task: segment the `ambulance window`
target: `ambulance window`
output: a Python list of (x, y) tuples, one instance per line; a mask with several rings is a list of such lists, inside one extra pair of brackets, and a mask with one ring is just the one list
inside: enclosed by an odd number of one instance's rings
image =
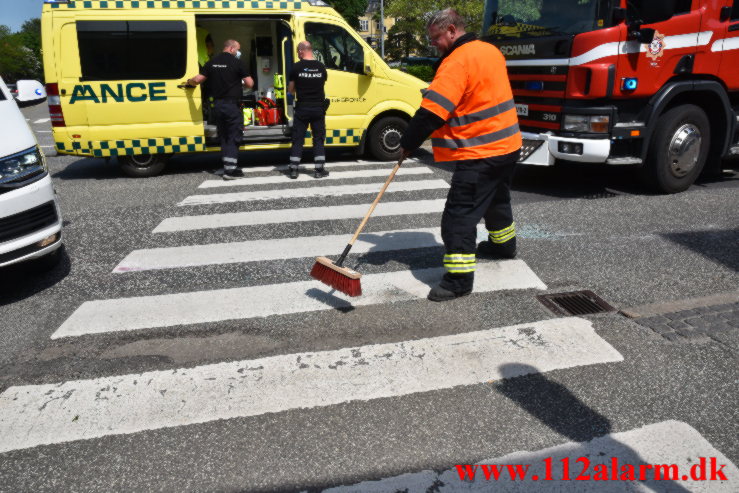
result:
[(186, 68), (187, 44), (185, 22), (177, 21), (77, 21), (77, 27), (82, 76), (82, 80), (145, 80), (176, 79), (184, 76)]
[(734, 0), (732, 12), (731, 20), (739, 20), (739, 0)]
[(364, 53), (362, 46), (343, 28), (335, 25), (314, 23), (307, 23), (305, 27), (306, 38), (312, 44), (315, 57), (330, 69), (356, 73), (363, 73)]
[(5, 94), (3, 90), (0, 90), (0, 101), (2, 101), (6, 100), (6, 98)]

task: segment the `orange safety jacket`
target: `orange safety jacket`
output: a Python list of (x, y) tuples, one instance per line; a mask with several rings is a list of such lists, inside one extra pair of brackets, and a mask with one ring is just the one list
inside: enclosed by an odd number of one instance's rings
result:
[(509, 154), (522, 148), (522, 139), (504, 57), (497, 47), (487, 42), (475, 40), (460, 45), (442, 61), (430, 86), (425, 92), (421, 106), (444, 120), (445, 124), (431, 135), (435, 161), (445, 162), (480, 159)]

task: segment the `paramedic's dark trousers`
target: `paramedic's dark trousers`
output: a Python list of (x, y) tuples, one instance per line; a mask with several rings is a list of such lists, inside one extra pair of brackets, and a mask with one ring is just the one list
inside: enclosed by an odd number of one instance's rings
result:
[(510, 192), (516, 163), (520, 153), (517, 151), (508, 155), (478, 160), (460, 161), (454, 164), (455, 167), (441, 225), (442, 238), (446, 249), (444, 260), (445, 274), (440, 284), (442, 288), (458, 293), (471, 291), (473, 285), (476, 265), (477, 225), (483, 217), (492, 242), (503, 243), (515, 239), (515, 229), (510, 199)]
[(237, 170), (239, 146), (243, 137), (243, 130), (244, 124), (243, 113), (236, 101), (217, 99), (214, 107), (218, 133), (221, 146), (221, 152), (223, 164), (226, 171), (233, 171)]
[(324, 145), (326, 132), (325, 121), (325, 111), (323, 103), (316, 103), (316, 106), (304, 104), (302, 105), (298, 104), (295, 110), (292, 133), (292, 145), (290, 161), (290, 167), (297, 168), (301, 160), (307, 128), (310, 126), (312, 137), (315, 168), (322, 169), (325, 164), (325, 152)]

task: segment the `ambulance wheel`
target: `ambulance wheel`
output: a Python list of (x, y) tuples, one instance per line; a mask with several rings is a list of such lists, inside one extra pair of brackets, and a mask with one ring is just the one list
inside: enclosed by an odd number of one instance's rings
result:
[(677, 193), (687, 190), (694, 182), (701, 172), (706, 162), (710, 144), (710, 125), (707, 115), (700, 107), (693, 105), (683, 105), (671, 109), (660, 116), (660, 123), (653, 136), (648, 155), (648, 159), (642, 170), (643, 178), (658, 191), (665, 193)]
[(380, 161), (390, 161), (397, 160), (400, 156), (400, 141), (404, 132), (407, 127), (407, 122), (401, 118), (397, 117), (386, 117), (379, 120), (370, 128), (368, 137), (369, 151), (372, 157)]
[(123, 172), (130, 177), (150, 177), (159, 175), (165, 167), (166, 163), (166, 157), (158, 154), (148, 154), (146, 155), (139, 155), (123, 156), (119, 157), (119, 162)]

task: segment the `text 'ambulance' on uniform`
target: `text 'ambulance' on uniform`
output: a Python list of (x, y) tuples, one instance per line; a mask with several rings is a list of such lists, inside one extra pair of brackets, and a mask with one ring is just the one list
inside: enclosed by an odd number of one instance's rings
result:
[(200, 74), (188, 80), (188, 85), (196, 86), (208, 80), (208, 88), (209, 94), (214, 100), (214, 109), (224, 168), (224, 180), (236, 179), (244, 176), (238, 165), (239, 146), (243, 136), (244, 119), (243, 112), (239, 106), (242, 95), (242, 84), (248, 88), (253, 87), (254, 81), (249, 75), (246, 68), (240, 60), (240, 42), (233, 40), (227, 40), (224, 45), (223, 52), (213, 57), (202, 68)]
[(294, 64), (289, 76), (288, 91), (298, 98), (295, 106), (290, 163), (290, 178), (294, 179), (298, 178), (298, 168), (301, 160), (307, 128), (310, 127), (312, 137), (315, 168), (314, 178), (322, 178), (330, 174), (324, 169), (325, 161), (326, 113), (327, 107), (324, 88), (327, 80), (327, 71), (325, 65), (314, 58), (312, 46), (308, 41), (301, 41), (298, 45), (298, 56), (300, 61)]
[[(510, 192), (515, 166), (519, 158), (522, 139), (504, 57), (494, 45), (476, 39), (474, 34), (465, 32), (463, 19), (452, 8), (435, 13), (427, 27), (431, 44), (437, 48), (442, 56), (432, 83), (425, 92), (420, 108), (412, 119), (401, 141), (404, 156), (417, 149), (430, 134), (436, 163), (454, 165), (452, 181), (441, 223), (442, 237), (446, 251), (443, 262), (446, 272), (440, 284), (430, 291), (428, 298), (433, 301), (446, 301), (472, 293), (477, 254), (493, 258), (513, 258), (516, 253), (516, 236), (510, 200)], [(477, 225), (484, 217), (490, 238), (476, 246)]]

